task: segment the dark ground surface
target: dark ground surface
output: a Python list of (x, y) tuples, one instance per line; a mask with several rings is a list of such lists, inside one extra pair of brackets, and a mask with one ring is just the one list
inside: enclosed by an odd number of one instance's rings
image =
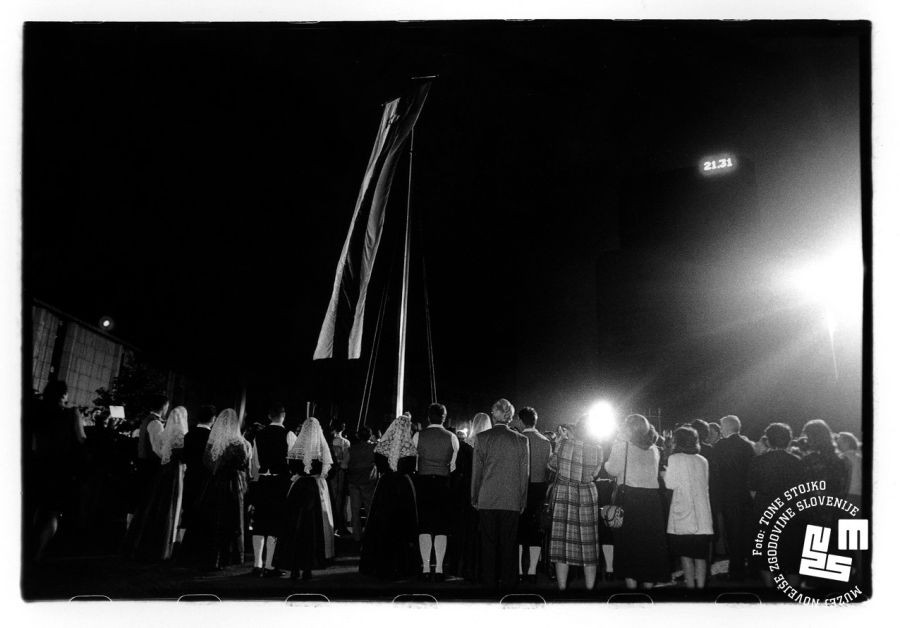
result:
[(710, 602), (756, 602), (758, 598), (779, 602), (787, 601), (780, 593), (760, 590), (756, 581), (730, 582), (713, 576), (705, 592), (688, 591), (680, 582), (630, 594), (620, 581), (606, 582), (598, 581), (593, 591), (586, 593), (581, 571), (573, 567), (568, 591), (559, 593), (556, 582), (540, 569), (536, 585), (523, 585), (506, 596), (485, 591), (481, 585), (450, 576), (442, 583), (421, 582), (417, 579), (387, 581), (358, 573), (358, 547), (350, 538), (339, 538), (336, 544), (337, 556), (327, 569), (314, 571), (310, 581), (293, 581), (288, 578), (261, 578), (250, 575), (252, 560), (239, 567), (233, 567), (217, 572), (203, 572), (170, 564), (138, 563), (108, 552), (95, 552), (90, 555), (60, 547), (40, 567), (26, 566), (22, 580), (22, 596), (29, 601), (66, 601), (80, 596), (85, 599), (184, 601), (214, 601), (213, 596), (221, 600), (260, 600), (304, 603), (353, 601), (400, 602), (432, 602), (536, 603), (557, 601), (606, 603), (615, 602), (705, 601)]

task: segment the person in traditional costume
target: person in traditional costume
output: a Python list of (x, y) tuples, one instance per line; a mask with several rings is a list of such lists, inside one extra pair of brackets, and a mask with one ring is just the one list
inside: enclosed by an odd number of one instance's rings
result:
[(217, 415), (217, 411), (214, 405), (205, 404), (200, 406), (193, 415), (196, 420), (196, 424), (190, 428), (184, 438), (184, 446), (182, 452), (182, 458), (185, 464), (183, 486), (182, 511), (177, 532), (175, 558), (178, 562), (190, 562), (190, 558), (185, 552), (183, 542), (185, 533), (195, 518), (195, 514), (198, 507), (200, 498), (211, 476), (208, 468), (204, 465), (203, 460), (212, 427)]
[(169, 407), (169, 402), (166, 396), (162, 394), (151, 394), (148, 403), (150, 410), (142, 418), (138, 428), (137, 458), (133, 484), (130, 493), (129, 507), (125, 526), (130, 527), (136, 513), (144, 509), (160, 468), (160, 456), (164, 419)]
[(328, 487), (324, 478), (334, 462), (319, 421), (310, 416), (303, 424), (299, 435), (287, 453), (287, 466), (292, 474), (287, 495), (282, 526), (275, 546), (274, 561), (275, 568), (289, 570), (291, 579), (311, 579), (313, 569), (323, 569), (334, 555), (333, 524)]
[(185, 407), (179, 406), (170, 411), (162, 433), (159, 448), (160, 468), (149, 490), (149, 497), (134, 518), (126, 536), (126, 554), (135, 559), (151, 561), (169, 560), (172, 556), (182, 508), (184, 464), (183, 457), (184, 440), (188, 429), (188, 415)]
[(471, 427), (465, 439), (460, 441), (457, 454), (455, 471), (451, 476), (451, 490), (454, 507), (452, 532), (448, 541), (448, 563), (454, 574), (472, 582), (478, 582), (480, 578), (479, 559), (478, 512), (471, 504), (471, 483), (474, 449), (478, 434), (492, 428), (490, 417), (485, 413), (480, 412), (473, 417)]
[[(417, 451), (417, 471), (415, 482), (418, 512), (419, 536), (419, 547), (422, 563), (422, 579), (429, 581), (443, 582), (445, 578), (443, 566), (453, 515), (450, 487), (450, 475), (455, 469), (459, 443), (457, 435), (443, 427), (447, 412), (446, 407), (438, 403), (432, 403), (428, 409), (428, 426), (413, 436), (413, 443)], [(431, 572), (432, 547), (434, 551), (435, 564), (434, 573)]]
[[(259, 431), (254, 439), (251, 466), (251, 480), (248, 495), (249, 509), (251, 513), (254, 560), (253, 574), (268, 577), (279, 577), (284, 574), (273, 566), (276, 542), (284, 517), (284, 510), (290, 483), (287, 455), (297, 438), (295, 434), (284, 427), (285, 409), (282, 404), (273, 404), (269, 412), (270, 424)], [(265, 549), (265, 568), (263, 555)]]
[(250, 445), (241, 435), (241, 421), (234, 409), (226, 409), (219, 414), (211, 431), (204, 456), (204, 464), (211, 474), (204, 489), (192, 522), (185, 536), (185, 541), (200, 559), (202, 567), (209, 570), (220, 570), (226, 566), (243, 563), (244, 539), (244, 499), (247, 489), (247, 475), (252, 453)]
[(360, 573), (394, 579), (408, 578), (414, 574), (419, 563), (418, 540), (418, 521), (415, 489), (411, 477), (415, 470), (416, 460), (416, 449), (412, 441), (413, 431), (410, 414), (406, 413), (395, 419), (385, 432), (375, 449), (375, 462), (380, 474), (367, 524), (363, 535), (360, 553)]

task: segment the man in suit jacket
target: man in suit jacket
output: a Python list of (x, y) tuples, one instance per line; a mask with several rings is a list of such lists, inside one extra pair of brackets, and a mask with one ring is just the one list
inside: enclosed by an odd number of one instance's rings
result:
[[(740, 580), (746, 576), (746, 564), (750, 557), (752, 531), (750, 525), (752, 501), (748, 487), (748, 474), (750, 465), (755, 455), (752, 441), (740, 434), (742, 424), (737, 416), (729, 415), (720, 420), (722, 438), (714, 445), (710, 467), (710, 486), (715, 487), (714, 496), (720, 507), (723, 517), (725, 539), (729, 558), (729, 579)], [(718, 476), (714, 481), (713, 472)]]
[(522, 434), (528, 439), (530, 456), (529, 468), (530, 472), (526, 510), (520, 518), (518, 534), (519, 554), (518, 563), (520, 576), (523, 569), (522, 559), (523, 549), (528, 548), (529, 556), (526, 583), (536, 585), (536, 572), (544, 537), (540, 525), (540, 515), (548, 485), (548, 462), (553, 452), (551, 442), (535, 428), (539, 417), (533, 407), (525, 407), (517, 414), (524, 427)]
[(517, 537), (519, 516), (524, 510), (527, 503), (529, 476), (529, 447), (527, 438), (508, 428), (515, 411), (511, 403), (505, 399), (499, 399), (492, 408), (493, 428), (477, 435), (474, 454), (471, 491), (472, 505), (478, 510), (483, 583), (490, 588), (502, 590), (513, 588), (517, 582)]

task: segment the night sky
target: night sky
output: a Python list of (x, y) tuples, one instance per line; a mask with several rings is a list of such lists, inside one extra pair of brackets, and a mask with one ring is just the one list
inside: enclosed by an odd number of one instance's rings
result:
[[(860, 256), (865, 213), (862, 195), (867, 30), (859, 23), (461, 22), (455, 23), (273, 25), (31, 24), (26, 27), (24, 82), (24, 292), (89, 322), (112, 315), (117, 336), (141, 348), (149, 359), (199, 379), (247, 383), (251, 413), (280, 398), (298, 415), (303, 401), (314, 400), (355, 423), (368, 354), (358, 363), (315, 363), (311, 360), (341, 248), (385, 101), (400, 96), (412, 76), (437, 75), (416, 130), (412, 190), (414, 246), (410, 311), (407, 406), (420, 417), (429, 400), (424, 334), (423, 259), (427, 275), (438, 397), (458, 420), (502, 398), (536, 407), (546, 426), (576, 420), (596, 398), (610, 398), (622, 412), (661, 410), (665, 421), (741, 415), (753, 437), (768, 421), (825, 418), (837, 429), (861, 430), (862, 313), (858, 305), (838, 326), (833, 357), (818, 309), (780, 281), (785, 270), (850, 246)], [(391, 288), (370, 416), (377, 421), (391, 408), (400, 217), (406, 204), (406, 161), (394, 185), (368, 309), (366, 339), (370, 342), (384, 285)], [(713, 181), (696, 173), (705, 156), (737, 155), (739, 171)], [(660, 227), (675, 216), (674, 232)]]

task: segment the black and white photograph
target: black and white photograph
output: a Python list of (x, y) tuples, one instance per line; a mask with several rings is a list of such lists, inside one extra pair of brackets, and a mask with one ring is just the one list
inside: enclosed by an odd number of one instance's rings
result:
[(889, 591), (873, 586), (873, 497), (872, 22), (862, 19), (700, 20), (480, 19), (405, 21), (29, 21), (22, 24), (21, 214), (21, 510), (10, 507), (11, 532), (21, 534), (20, 595), (23, 601), (300, 601), (481, 604), (736, 603), (855, 607)]

